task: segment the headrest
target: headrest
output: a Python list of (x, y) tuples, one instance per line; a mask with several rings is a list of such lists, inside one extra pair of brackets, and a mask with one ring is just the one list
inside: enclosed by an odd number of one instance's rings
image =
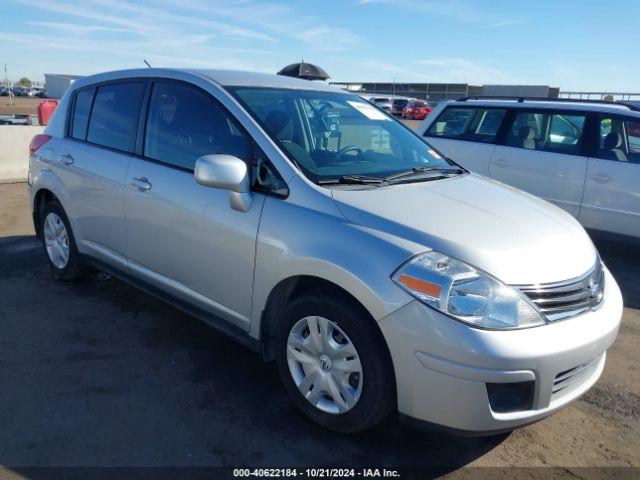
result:
[(290, 117), (284, 112), (280, 110), (274, 110), (269, 113), (266, 118), (266, 123), (268, 127), (276, 137), (280, 137), (284, 130), (290, 122)]
[(518, 132), (518, 136), (523, 140), (529, 140), (535, 138), (536, 134), (536, 130), (532, 127), (528, 126), (524, 126), (520, 128)]
[(611, 132), (605, 136), (604, 141), (604, 149), (608, 150), (619, 149), (622, 144), (622, 138), (620, 134), (616, 132)]

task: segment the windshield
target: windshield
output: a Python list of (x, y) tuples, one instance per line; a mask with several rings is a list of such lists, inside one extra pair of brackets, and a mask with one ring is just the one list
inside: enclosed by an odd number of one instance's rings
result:
[(423, 170), (453, 165), (417, 135), (361, 98), (349, 94), (288, 89), (239, 87), (229, 89), (247, 109), (252, 113), (295, 164), (313, 181), (353, 175), (384, 178), (413, 169)]

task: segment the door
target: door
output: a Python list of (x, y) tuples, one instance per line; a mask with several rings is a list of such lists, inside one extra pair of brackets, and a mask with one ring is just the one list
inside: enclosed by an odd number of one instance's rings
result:
[(207, 93), (186, 83), (167, 81), (156, 81), (151, 92), (146, 123), (141, 132), (144, 139), (140, 158), (132, 158), (126, 182), (125, 215), (128, 264), (131, 272), (149, 283), (243, 328), (248, 329), (251, 310), (251, 298), (257, 229), (264, 199), (262, 194), (254, 193), (251, 209), (244, 213), (229, 208), (229, 191), (205, 187), (196, 183), (193, 174), (195, 162), (200, 156), (216, 153), (231, 154), (248, 161), (250, 143), (246, 135), (215, 100)]
[(543, 111), (517, 110), (514, 114), (512, 123), (508, 127), (503, 145), (498, 145), (493, 152), (489, 167), (490, 176), (500, 181), (552, 202), (578, 218), (587, 166), (587, 157), (582, 154), (583, 132), (586, 121), (586, 114), (560, 111), (551, 112)]
[(596, 157), (589, 159), (580, 219), (585, 227), (636, 237), (640, 237), (640, 121), (636, 118), (602, 114), (599, 120), (599, 139)]
[(495, 142), (506, 113), (505, 109), (479, 107), (447, 107), (430, 126), (425, 135), (428, 142), (462, 166), (476, 173), (487, 176), (489, 174), (488, 165), (495, 147)]
[(110, 264), (122, 268), (126, 266), (124, 228), (123, 190), (130, 159), (129, 152), (133, 149), (138, 117), (145, 84), (141, 81), (110, 83), (80, 90), (76, 93), (68, 135), (57, 150), (56, 172), (61, 179), (68, 197), (66, 207), (73, 226), (79, 250)]

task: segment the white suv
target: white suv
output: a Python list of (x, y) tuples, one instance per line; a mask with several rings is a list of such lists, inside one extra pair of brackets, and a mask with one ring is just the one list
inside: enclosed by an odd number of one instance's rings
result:
[(420, 125), (418, 132), (458, 163), (471, 170), (521, 189), (552, 202), (569, 212), (587, 228), (640, 238), (640, 107), (630, 104), (599, 101), (578, 101), (566, 99), (540, 99), (481, 97), (467, 97), (454, 102), (443, 103)]

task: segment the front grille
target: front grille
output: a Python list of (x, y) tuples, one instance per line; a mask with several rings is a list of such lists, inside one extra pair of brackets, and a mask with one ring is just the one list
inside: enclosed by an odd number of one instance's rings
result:
[(604, 281), (604, 270), (599, 259), (595, 267), (584, 276), (569, 281), (550, 284), (528, 285), (516, 287), (528, 297), (529, 297), (547, 319), (551, 322), (577, 315), (595, 307), (601, 303), (603, 297)]
[(552, 401), (565, 395), (570, 393), (580, 386), (590, 377), (597, 367), (601, 356), (592, 361), (559, 373), (555, 376), (551, 399)]

